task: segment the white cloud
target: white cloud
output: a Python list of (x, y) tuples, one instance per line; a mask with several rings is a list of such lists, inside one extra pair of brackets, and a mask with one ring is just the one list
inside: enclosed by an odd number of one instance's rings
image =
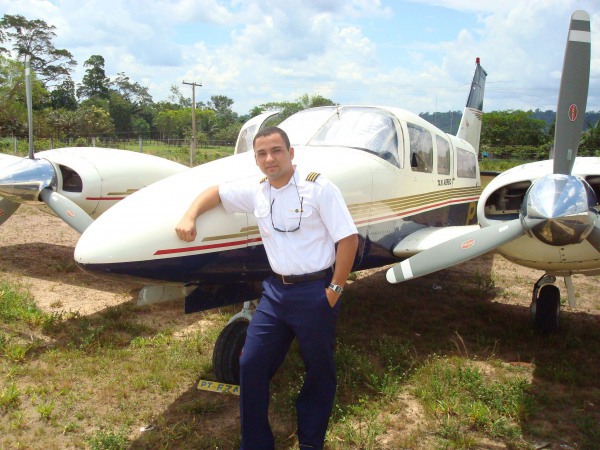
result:
[(113, 76), (120, 72), (148, 87), (156, 101), (167, 99), (170, 85), (180, 85), (184, 79), (203, 83), (201, 101), (219, 93), (232, 97), (236, 111), (245, 113), (258, 104), (276, 100), (292, 100), (305, 93), (322, 95), (342, 103), (392, 104), (419, 112), (463, 108), (474, 66), (474, 58), (478, 55), (489, 74), (485, 105), (487, 109), (531, 108), (554, 109), (570, 13), (577, 8), (587, 9), (593, 17), (592, 70), (588, 108), (600, 109), (600, 9), (597, 0), (411, 0), (292, 0), (285, 2), (228, 0), (88, 0), (0, 0), (0, 9), (8, 14), (21, 14), (30, 19), (40, 18), (57, 27), (56, 46), (72, 51), (79, 65), (74, 77), (77, 83), (84, 74), (83, 62), (96, 53), (105, 57), (107, 74)]

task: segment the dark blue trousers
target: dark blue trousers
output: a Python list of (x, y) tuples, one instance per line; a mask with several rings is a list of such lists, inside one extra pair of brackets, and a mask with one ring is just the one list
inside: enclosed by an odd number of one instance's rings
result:
[(335, 332), (340, 302), (331, 309), (324, 291), (330, 280), (326, 279), (290, 285), (285, 284), (271, 276), (263, 284), (264, 291), (259, 304), (249, 325), (240, 363), (242, 450), (265, 450), (274, 449), (274, 440), (268, 417), (270, 380), (283, 362), (294, 337), (298, 340), (300, 351), (307, 372), (296, 402), (298, 437), (301, 448), (322, 449), (336, 391), (336, 377), (334, 360)]

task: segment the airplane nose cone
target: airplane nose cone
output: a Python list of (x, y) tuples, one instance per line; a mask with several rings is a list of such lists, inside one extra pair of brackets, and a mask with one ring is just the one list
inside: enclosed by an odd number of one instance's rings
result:
[(521, 212), (521, 218), (524, 228), (541, 241), (550, 245), (559, 246), (578, 243), (584, 240), (593, 229), (597, 214), (594, 208), (597, 202), (595, 194), (589, 185), (581, 179), (570, 175), (549, 175), (542, 178), (533, 184), (526, 195), (526, 200), (523, 204)]
[(51, 186), (56, 186), (57, 181), (54, 168), (50, 162), (42, 159), (36, 160), (24, 158), (14, 163), (4, 167), (0, 171), (0, 196), (18, 203), (35, 203), (39, 202), (39, 194), (42, 189)]

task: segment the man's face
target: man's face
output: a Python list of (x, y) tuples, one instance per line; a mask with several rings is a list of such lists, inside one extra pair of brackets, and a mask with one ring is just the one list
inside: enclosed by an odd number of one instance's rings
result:
[(283, 139), (279, 134), (275, 133), (268, 136), (260, 137), (255, 141), (254, 148), (255, 159), (257, 165), (266, 176), (274, 187), (280, 187), (286, 184), (289, 180), (293, 173), (293, 168), (292, 161), (294, 153), (294, 148), (287, 149)]

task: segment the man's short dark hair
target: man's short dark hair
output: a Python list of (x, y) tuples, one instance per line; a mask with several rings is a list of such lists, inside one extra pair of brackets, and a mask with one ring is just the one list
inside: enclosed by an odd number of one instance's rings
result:
[(282, 138), (285, 144), (287, 149), (289, 150), (291, 146), (289, 138), (286, 132), (280, 128), (272, 126), (274, 127), (268, 127), (261, 130), (256, 134), (253, 140), (253, 147), (254, 147), (256, 140), (261, 137), (266, 137), (275, 134), (279, 134)]

